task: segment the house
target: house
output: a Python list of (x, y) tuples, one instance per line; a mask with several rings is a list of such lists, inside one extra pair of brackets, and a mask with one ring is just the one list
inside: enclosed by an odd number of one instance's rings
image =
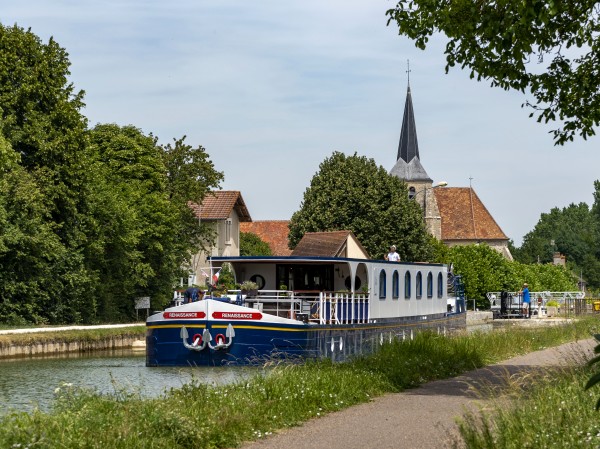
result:
[(206, 249), (199, 252), (192, 259), (190, 269), (191, 274), (187, 284), (205, 285), (207, 277), (211, 275), (207, 258), (211, 256), (239, 256), (239, 241), (240, 223), (251, 222), (251, 218), (240, 191), (213, 191), (206, 195), (202, 204), (193, 203), (189, 204), (199, 221), (209, 225), (214, 234), (214, 239), (205, 244)]
[(292, 251), (288, 246), (289, 220), (259, 220), (259, 221), (240, 222), (240, 232), (252, 233), (256, 235), (262, 240), (268, 244), (271, 250), (272, 256), (289, 256)]
[(434, 184), (421, 163), (418, 144), (410, 84), (407, 89), (407, 93), (396, 163), (389, 173), (407, 182), (409, 199), (417, 202), (421, 207), (426, 228), (429, 233), (449, 246), (485, 243), (498, 251), (509, 260), (513, 259), (507, 244), (509, 240), (472, 187), (444, 187), (445, 183)]
[(356, 237), (352, 231), (331, 231), (327, 232), (306, 232), (291, 254), (293, 256), (337, 257), (353, 258), (360, 259), (370, 259), (369, 254)]

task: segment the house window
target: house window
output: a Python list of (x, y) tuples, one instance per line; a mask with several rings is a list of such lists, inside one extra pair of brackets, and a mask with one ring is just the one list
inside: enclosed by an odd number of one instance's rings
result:
[(411, 275), (409, 271), (406, 271), (405, 276), (404, 282), (405, 290), (405, 299), (410, 299), (411, 297)]
[(399, 274), (397, 270), (395, 270), (393, 274), (393, 285), (392, 298), (394, 299), (398, 299), (399, 297)]
[(432, 298), (433, 296), (433, 276), (431, 272), (429, 272), (427, 276), (427, 296), (428, 298)]
[(379, 279), (379, 298), (381, 299), (385, 299), (386, 297), (386, 274), (385, 270), (381, 270), (380, 272)]
[(438, 283), (437, 287), (438, 293), (438, 298), (442, 298), (444, 293), (443, 282), (443, 277), (442, 273), (439, 273), (438, 276)]
[(420, 299), (422, 296), (422, 276), (421, 272), (418, 272), (416, 276), (416, 295), (417, 299)]
[(232, 222), (229, 218), (225, 223), (225, 243), (227, 244), (231, 244), (232, 236)]

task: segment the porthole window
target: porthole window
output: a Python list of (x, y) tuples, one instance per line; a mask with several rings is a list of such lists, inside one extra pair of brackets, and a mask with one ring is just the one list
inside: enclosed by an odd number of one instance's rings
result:
[(416, 298), (419, 299), (422, 297), (422, 276), (421, 272), (418, 272), (416, 276)]
[(265, 280), (263, 276), (259, 275), (253, 275), (248, 279), (253, 282), (257, 284), (259, 290), (263, 289), (265, 285)]
[(397, 270), (395, 270), (393, 274), (393, 285), (392, 298), (394, 299), (398, 299), (399, 297), (399, 274)]
[(442, 273), (439, 273), (438, 276), (438, 284), (437, 286), (438, 298), (442, 298), (444, 293), (443, 278), (443, 277)]
[(431, 272), (429, 272), (427, 276), (427, 296), (428, 298), (432, 298), (433, 296), (433, 276)]
[(380, 272), (379, 279), (379, 298), (381, 299), (385, 299), (386, 297), (386, 274), (385, 270), (381, 270)]
[(410, 299), (411, 297), (411, 275), (409, 271), (406, 271), (404, 281), (405, 299)]

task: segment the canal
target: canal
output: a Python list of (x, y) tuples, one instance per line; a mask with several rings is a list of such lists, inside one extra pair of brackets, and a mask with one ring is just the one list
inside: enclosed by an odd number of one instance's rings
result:
[(56, 389), (67, 384), (76, 387), (88, 388), (103, 394), (110, 394), (116, 392), (125, 392), (138, 394), (143, 397), (157, 397), (172, 388), (178, 388), (193, 381), (216, 385), (230, 383), (256, 373), (259, 368), (245, 367), (154, 367), (150, 368), (145, 366), (145, 356), (143, 351), (121, 350), (117, 351), (105, 351), (89, 355), (64, 355), (52, 358), (23, 358), (11, 360), (0, 360), (0, 416), (12, 410), (23, 411), (31, 411), (36, 407), (44, 411), (51, 409)]

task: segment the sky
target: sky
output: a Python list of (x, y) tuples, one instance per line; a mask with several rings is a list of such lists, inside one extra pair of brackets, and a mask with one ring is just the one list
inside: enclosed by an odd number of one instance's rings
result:
[(165, 144), (187, 135), (186, 144), (205, 147), (217, 170), (224, 172), (223, 190), (240, 190), (253, 220), (287, 220), (300, 206), (306, 189), (322, 162), (335, 151), (369, 157), (389, 171), (395, 164), (407, 86), (407, 61), (410, 61), (410, 82), (422, 165), (434, 182), (445, 181), (452, 187), (472, 187), (508, 237), (520, 246), (523, 236), (534, 228), (542, 213), (574, 203), (593, 203), (593, 182), (600, 178), (600, 138), (580, 139), (563, 147), (555, 147), (547, 125), (539, 125), (522, 105), (530, 96), (489, 87), (489, 83), (470, 80), (469, 73), (456, 68), (446, 75), (443, 36), (434, 37), (424, 52), (390, 26), (384, 13), (396, 3), (383, 0), (265, 0), (254, 2), (239, 0), (100, 0), (31, 0), (25, 1), (0, 0), (0, 23), (29, 28), (46, 43), (51, 36), (70, 54), (71, 80), (77, 89), (86, 91), (84, 113), (92, 127), (101, 122), (136, 126)]

